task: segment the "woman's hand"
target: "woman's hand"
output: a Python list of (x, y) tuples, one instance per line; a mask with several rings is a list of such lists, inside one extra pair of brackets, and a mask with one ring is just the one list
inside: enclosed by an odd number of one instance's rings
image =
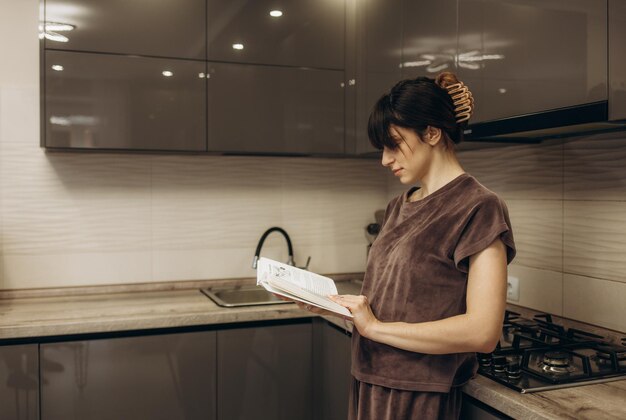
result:
[(333, 295), (328, 297), (340, 305), (348, 308), (354, 317), (352, 320), (360, 335), (366, 338), (372, 339), (373, 328), (381, 322), (374, 316), (366, 296), (344, 295)]

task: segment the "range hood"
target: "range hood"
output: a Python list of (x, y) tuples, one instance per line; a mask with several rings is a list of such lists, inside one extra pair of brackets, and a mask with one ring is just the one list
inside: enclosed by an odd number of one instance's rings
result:
[(609, 112), (608, 101), (601, 101), (592, 103), (527, 114), (518, 116), (483, 122), (470, 125), (464, 132), (465, 141), (509, 142), (514, 143), (537, 143), (545, 139), (567, 137), (577, 135), (626, 130), (626, 121), (609, 121)]

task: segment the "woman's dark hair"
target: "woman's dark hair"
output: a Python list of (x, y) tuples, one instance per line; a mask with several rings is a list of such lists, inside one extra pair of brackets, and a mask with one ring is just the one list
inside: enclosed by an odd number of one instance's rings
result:
[(393, 149), (398, 146), (389, 133), (390, 124), (413, 130), (421, 137), (428, 126), (436, 127), (442, 130), (446, 138), (446, 146), (450, 141), (456, 145), (463, 140), (463, 130), (468, 122), (457, 123), (457, 117), (453, 100), (446, 87), (460, 82), (453, 73), (446, 72), (438, 75), (436, 79), (425, 77), (403, 80), (399, 82), (387, 93), (382, 96), (375, 104), (368, 121), (368, 134), (370, 142), (376, 149), (381, 150), (385, 147)]

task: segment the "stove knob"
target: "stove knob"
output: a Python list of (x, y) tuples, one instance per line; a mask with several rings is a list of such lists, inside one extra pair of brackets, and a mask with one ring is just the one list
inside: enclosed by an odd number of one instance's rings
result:
[(507, 377), (511, 379), (519, 379), (521, 376), (521, 368), (519, 362), (511, 362), (506, 365), (506, 369), (505, 372)]
[(478, 362), (480, 367), (484, 368), (488, 368), (491, 367), (492, 363), (492, 354), (490, 353), (478, 353), (477, 356)]
[(499, 374), (504, 374), (506, 365), (507, 364), (506, 357), (502, 356), (494, 356), (492, 360), (492, 369), (494, 373)]

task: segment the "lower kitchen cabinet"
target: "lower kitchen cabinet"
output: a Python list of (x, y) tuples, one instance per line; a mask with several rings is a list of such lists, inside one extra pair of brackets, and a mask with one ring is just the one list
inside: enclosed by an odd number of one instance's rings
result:
[(315, 361), (316, 384), (316, 400), (319, 404), (317, 416), (320, 420), (344, 420), (348, 418), (348, 407), (351, 376), (351, 338), (350, 334), (321, 318), (315, 318), (314, 323)]
[(464, 420), (507, 420), (512, 418), (494, 409), (475, 399), (464, 394), (463, 398), (461, 414), (460, 418)]
[[(39, 360), (37, 344), (27, 344), (23, 345), (0, 346), (0, 420), (18, 420), (39, 419)], [(42, 360), (41, 367), (43, 371), (51, 367), (46, 360)]]
[[(214, 419), (216, 411), (215, 392), (215, 347), (216, 333), (211, 331), (60, 342), (41, 344), (40, 354), (42, 362), (41, 377), (41, 420), (106, 419)], [(44, 362), (50, 367), (44, 369)]]
[(289, 420), (293, 419), (306, 420), (313, 420), (312, 349), (312, 324), (308, 319), (306, 323), (279, 325), (270, 325), (227, 329), (218, 331), (217, 338), (218, 369), (217, 374), (217, 392), (218, 420)]

